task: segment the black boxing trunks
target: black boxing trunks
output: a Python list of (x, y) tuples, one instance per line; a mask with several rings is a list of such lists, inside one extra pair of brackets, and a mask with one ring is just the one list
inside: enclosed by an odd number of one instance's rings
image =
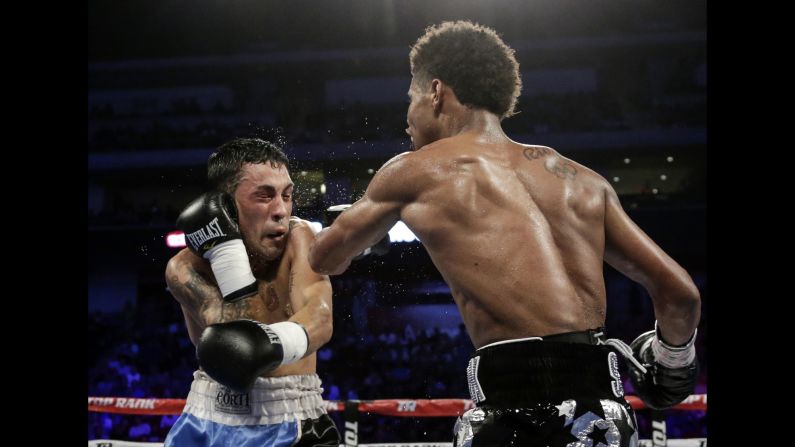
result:
[(618, 368), (618, 355), (614, 349), (605, 345), (604, 332), (599, 329), (548, 336), (496, 342), (478, 349), (470, 360), (467, 373), (471, 397), (476, 406), (462, 415), (456, 423), (454, 447), (512, 446), (569, 447), (599, 446), (604, 447), (630, 447), (638, 445), (637, 428), (634, 412), (625, 399)]

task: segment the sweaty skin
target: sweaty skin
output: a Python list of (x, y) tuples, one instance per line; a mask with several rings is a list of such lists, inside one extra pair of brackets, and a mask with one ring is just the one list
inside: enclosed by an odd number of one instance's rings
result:
[(283, 365), (263, 376), (274, 377), (316, 373), (316, 350), (330, 339), (332, 332), (331, 309), (331, 285), (327, 276), (315, 273), (308, 264), (307, 253), (316, 236), (307, 222), (290, 216), (292, 209), (292, 182), (283, 166), (277, 169), (265, 164), (245, 164), (241, 181), (234, 194), (238, 212), (240, 226), (258, 287), (258, 294), (230, 303), (224, 302), (208, 261), (196, 255), (188, 249), (183, 249), (169, 261), (166, 271), (166, 278), (170, 291), (182, 308), (191, 341), (196, 344), (203, 330), (207, 325), (241, 319), (250, 319), (269, 324), (288, 320), (303, 324), (309, 335), (309, 344), (306, 357), (294, 363)]
[(400, 154), (385, 164), (375, 175), (363, 197), (339, 216), (333, 225), (319, 233), (310, 253), (310, 262), (315, 271), (328, 274), (342, 274), (353, 256), (376, 242), (400, 219), (418, 236), (449, 287), (475, 348), (497, 341), (597, 328), (604, 325), (606, 304), (603, 261), (645, 286), (652, 298), (663, 339), (672, 344), (684, 344), (693, 333), (699, 319), (699, 293), (686, 271), (667, 255), (624, 213), (614, 189), (600, 175), (547, 147), (518, 144), (504, 135), (497, 115), (462, 105), (450, 87), (436, 78), (425, 91), (412, 82), (407, 130), (417, 151)]

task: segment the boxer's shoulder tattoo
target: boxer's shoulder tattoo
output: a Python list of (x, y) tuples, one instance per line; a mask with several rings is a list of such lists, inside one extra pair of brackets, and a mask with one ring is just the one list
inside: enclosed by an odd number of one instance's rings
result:
[(524, 149), (524, 155), (528, 160), (532, 161), (548, 154), (551, 153), (551, 149), (544, 147), (529, 147)]
[(576, 177), (577, 171), (575, 167), (571, 163), (558, 159), (556, 160), (550, 160), (544, 163), (544, 166), (546, 170), (559, 178), (564, 179), (568, 178), (573, 179)]
[[(572, 179), (576, 177), (577, 169), (570, 163), (561, 159), (563, 158), (557, 155), (543, 162), (545, 170), (559, 178), (564, 179), (568, 178)], [(529, 147), (524, 149), (523, 154), (529, 161), (533, 161), (545, 156), (552, 154), (551, 149), (544, 147)]]

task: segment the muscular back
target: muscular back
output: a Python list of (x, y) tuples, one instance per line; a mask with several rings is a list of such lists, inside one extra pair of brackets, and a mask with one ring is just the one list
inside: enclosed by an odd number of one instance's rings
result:
[(605, 292), (602, 269), (605, 240), (604, 218), (607, 183), (601, 176), (545, 147), (520, 145), (505, 139), (498, 143), (485, 143), (467, 135), (441, 140), (405, 157), (415, 174), (406, 182), (416, 188), (416, 197), (401, 210), (400, 218), (417, 234), (450, 287), (475, 346), (481, 346), (499, 340), (581, 330), (602, 326), (605, 319)]

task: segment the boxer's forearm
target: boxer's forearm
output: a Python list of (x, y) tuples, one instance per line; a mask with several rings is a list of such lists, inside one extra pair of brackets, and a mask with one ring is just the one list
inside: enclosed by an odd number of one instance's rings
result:
[(309, 261), (311, 266), (314, 271), (320, 274), (331, 275), (337, 275), (343, 273), (350, 264), (351, 260), (355, 256), (361, 251), (352, 245), (345, 244), (345, 238), (344, 231), (334, 227), (330, 227), (322, 230), (317, 236), (315, 241), (311, 247), (309, 253)]

